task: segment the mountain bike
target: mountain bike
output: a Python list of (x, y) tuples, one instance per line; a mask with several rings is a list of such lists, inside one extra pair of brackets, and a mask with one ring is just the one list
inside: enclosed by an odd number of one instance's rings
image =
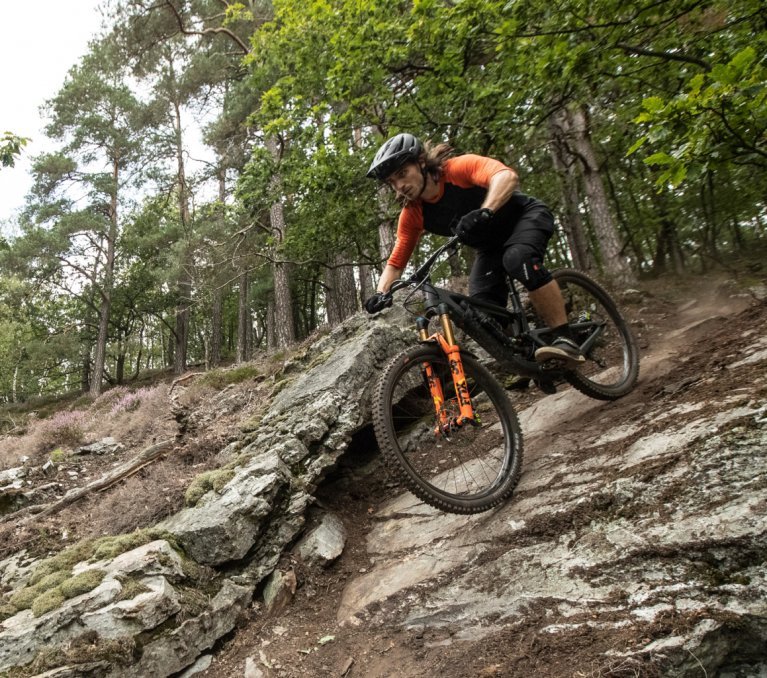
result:
[(390, 306), (395, 291), (410, 288), (402, 305), (415, 316), (419, 342), (393, 358), (382, 371), (373, 394), (373, 427), (386, 464), (417, 498), (443, 511), (462, 514), (484, 512), (502, 503), (512, 494), (520, 475), (523, 451), (520, 423), (504, 388), (475, 353), (455, 341), (458, 327), (505, 370), (534, 380), (549, 393), (558, 381), (567, 381), (577, 390), (595, 399), (614, 400), (630, 392), (638, 379), (639, 360), (638, 347), (628, 324), (608, 292), (588, 275), (569, 268), (552, 272), (563, 293), (569, 324), (587, 362), (574, 371), (552, 361), (541, 364), (534, 360), (535, 349), (552, 341), (551, 329), (541, 322), (524, 300), (514, 280), (509, 279), (509, 309), (433, 285), (430, 274), (437, 261), (458, 251), (461, 242), (454, 236), (423, 263), (411, 277), (394, 282), (386, 298)]

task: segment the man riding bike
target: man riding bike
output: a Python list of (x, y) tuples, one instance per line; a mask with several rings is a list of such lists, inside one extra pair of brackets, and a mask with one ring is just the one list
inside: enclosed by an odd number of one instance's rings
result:
[(447, 144), (425, 145), (410, 133), (401, 133), (387, 140), (376, 153), (367, 175), (391, 186), (405, 203), (399, 217), (396, 242), (378, 283), (376, 293), (364, 302), (368, 313), (378, 312), (389, 304), (386, 294), (405, 268), (423, 231), (448, 236), (455, 233), (463, 243), (476, 249), (476, 257), (469, 278), (469, 295), (505, 308), (508, 295), (505, 275), (513, 277), (526, 287), (530, 301), (540, 317), (552, 330), (552, 344), (536, 349), (536, 361), (556, 360), (573, 369), (585, 360), (571, 333), (560, 288), (543, 263), (546, 246), (554, 230), (554, 218), (548, 207), (536, 199), (518, 191), (519, 178), (513, 169), (492, 158), (471, 154), (452, 156), (452, 150)]

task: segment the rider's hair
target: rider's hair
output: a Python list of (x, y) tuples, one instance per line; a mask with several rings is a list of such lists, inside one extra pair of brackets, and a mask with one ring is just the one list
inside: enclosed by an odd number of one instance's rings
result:
[(427, 141), (424, 145), (424, 152), (422, 156), (425, 162), (425, 167), (427, 171), (435, 180), (441, 175), (445, 161), (454, 153), (454, 149), (447, 143), (434, 143)]

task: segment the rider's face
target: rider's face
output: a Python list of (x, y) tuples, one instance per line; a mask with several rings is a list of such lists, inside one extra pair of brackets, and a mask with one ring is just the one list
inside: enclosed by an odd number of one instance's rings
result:
[(398, 195), (409, 200), (413, 200), (419, 197), (424, 187), (424, 179), (419, 164), (415, 162), (408, 162), (397, 170), (387, 178), (386, 182), (393, 188)]

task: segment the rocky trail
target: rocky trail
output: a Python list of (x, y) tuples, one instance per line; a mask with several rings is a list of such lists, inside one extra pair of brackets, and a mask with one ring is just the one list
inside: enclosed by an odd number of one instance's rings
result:
[(526, 444), (523, 476), (512, 500), (498, 510), (472, 517), (443, 514), (392, 488), (369, 439), (359, 441), (321, 492), (320, 510), (341, 517), (346, 547), (336, 562), (323, 569), (287, 555), (279, 567), (298, 582), (294, 597), (265, 619), (258, 613), (221, 646), (205, 676), (562, 676), (759, 676), (767, 673), (767, 628), (765, 621), (767, 460), (767, 309), (730, 298), (711, 305), (703, 301), (656, 308), (639, 331), (644, 348), (640, 384), (633, 394), (612, 404), (591, 400), (569, 388), (549, 397), (535, 391), (512, 396), (520, 413)]
[[(268, 412), (261, 419), (265, 401), (248, 381), (196, 406), (189, 430), (206, 432), (209, 442), (186, 449), (187, 467), (228, 470), (210, 480), (197, 503), (180, 508), (171, 488), (165, 501), (175, 508), (142, 519), (160, 530), (136, 549), (74, 567), (107, 572), (99, 587), (39, 616), (25, 609), (0, 624), (0, 669), (14, 676), (176, 675), (269, 677), (576, 676), (720, 676), (729, 678), (767, 675), (767, 523), (767, 311), (763, 286), (743, 291), (727, 285), (705, 295), (698, 289), (688, 295), (644, 294), (626, 307), (642, 349), (641, 379), (633, 394), (613, 403), (592, 400), (565, 386), (549, 397), (534, 389), (509, 393), (520, 416), (525, 442), (523, 474), (511, 501), (493, 511), (470, 517), (439, 513), (401, 490), (383, 468), (365, 412), (368, 384), (386, 355), (411, 339), (397, 328), (397, 317), (354, 320), (313, 345), (311, 366), (298, 359), (277, 375), (256, 380), (270, 392)], [(9, 593), (28, 583), (34, 561), (9, 548), (0, 564), (0, 581)], [(88, 537), (87, 527), (77, 525), (92, 502), (51, 517), (57, 529)], [(169, 473), (185, 488), (195, 474), (177, 461)], [(13, 669), (22, 653), (39, 654), (35, 669)], [(56, 660), (39, 661), (41, 644), (62, 646)], [(143, 587), (141, 596), (126, 598), (126, 571)], [(5, 537), (24, 546), (27, 532), (6, 530)], [(163, 463), (141, 471), (147, 484)], [(221, 432), (238, 426), (245, 434), (235, 437)], [(204, 446), (217, 451), (202, 460)], [(134, 604), (143, 594), (152, 605)]]

